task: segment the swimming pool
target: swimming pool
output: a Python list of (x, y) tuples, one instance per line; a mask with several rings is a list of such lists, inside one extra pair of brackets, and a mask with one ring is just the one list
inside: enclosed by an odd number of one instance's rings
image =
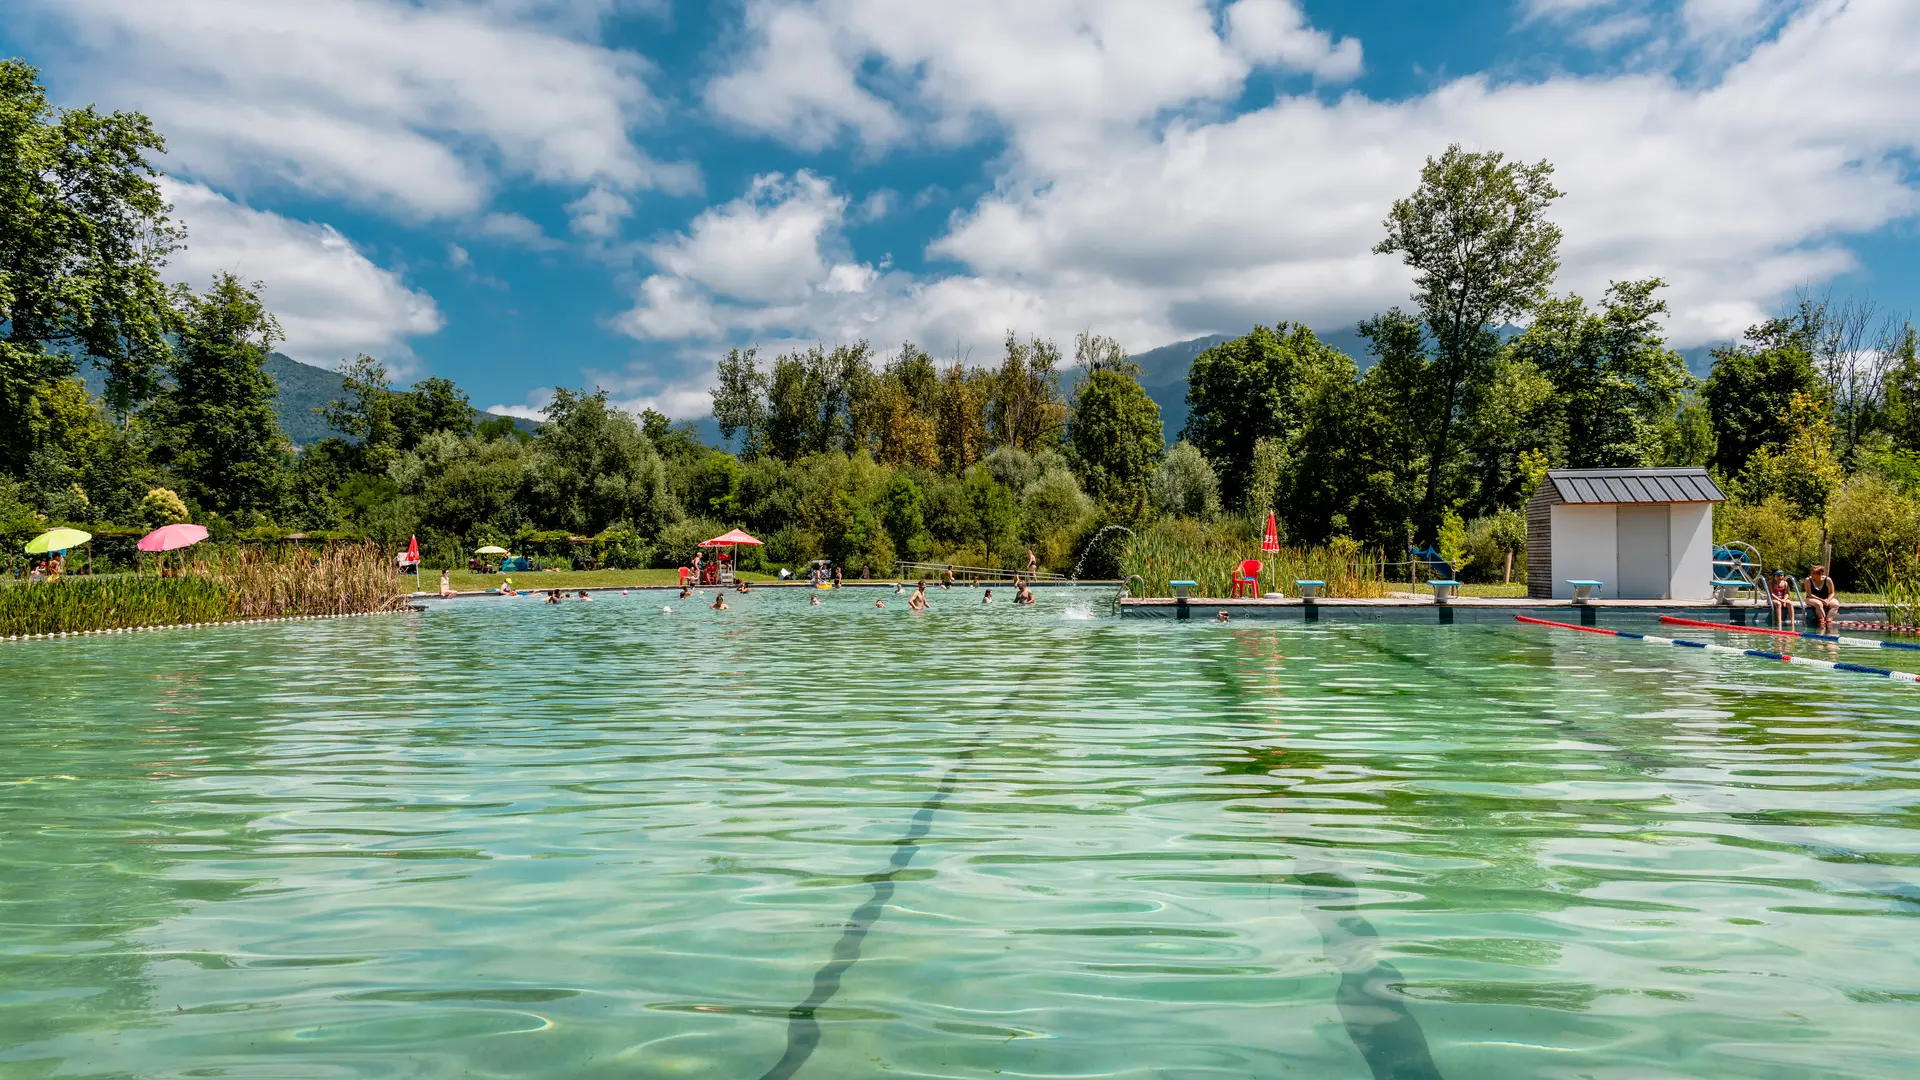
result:
[(1906, 1077), (1919, 1061), (1920, 688), (1517, 626), (1212, 624), (1096, 618), (1112, 591), (1041, 590), (1034, 610), (936, 590), (924, 617), (886, 593), (759, 590), (718, 613), (654, 592), (551, 607), (529, 600), (462, 601), (420, 615), (9, 644), (0, 651), (0, 1076), (701, 1077)]

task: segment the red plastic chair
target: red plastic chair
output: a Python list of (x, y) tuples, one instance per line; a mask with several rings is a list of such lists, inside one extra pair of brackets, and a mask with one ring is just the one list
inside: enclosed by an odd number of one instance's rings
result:
[(1260, 595), (1259, 577), (1265, 567), (1261, 560), (1249, 559), (1241, 562), (1232, 583), (1230, 592), (1232, 597), (1239, 597), (1244, 589), (1251, 596), (1256, 597)]

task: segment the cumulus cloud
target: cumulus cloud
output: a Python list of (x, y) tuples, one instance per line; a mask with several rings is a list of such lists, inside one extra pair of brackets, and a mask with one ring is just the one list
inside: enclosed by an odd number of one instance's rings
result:
[(361, 351), (386, 359), (403, 371), (411, 355), (408, 340), (440, 330), (443, 320), (431, 295), (407, 287), (397, 274), (374, 263), (330, 225), (298, 221), (245, 206), (201, 184), (163, 179), (163, 191), (189, 232), (187, 248), (174, 254), (168, 268), (168, 278), (202, 289), (217, 272), (228, 271), (245, 280), (264, 282), (263, 299), (287, 335), (280, 349), (298, 360), (329, 367), (344, 357)]
[[(1555, 163), (1566, 197), (1552, 211), (1566, 233), (1560, 287), (1596, 297), (1610, 281), (1658, 274), (1671, 282), (1672, 337), (1684, 345), (1736, 335), (1801, 284), (1830, 278), (1858, 265), (1846, 241), (1920, 212), (1908, 162), (1920, 147), (1911, 101), (1920, 98), (1920, 6), (1892, 0), (1811, 1), (1704, 84), (1649, 70), (1516, 81), (1463, 77), (1409, 100), (1283, 96), (1268, 107), (1220, 120), (1190, 110), (1148, 126), (1103, 134), (1097, 153), (1030, 153), (1016, 133), (1045, 114), (1023, 91), (1077, 77), (1099, 86), (1099, 63), (1081, 72), (1069, 46), (1045, 73), (968, 68), (959, 60), (997, 48), (1010, 9), (989, 3), (967, 16), (946, 13), (950, 38), (937, 53), (908, 50), (918, 15), (870, 29), (857, 2), (831, 7), (884, 49), (888, 63), (920, 62), (920, 79), (888, 99), (901, 111), (942, 103), (987, 112), (1014, 140), (992, 190), (955, 216), (927, 252), (962, 272), (917, 276), (818, 256), (845, 224), (841, 208), (811, 217), (776, 277), (785, 289), (741, 289), (735, 302), (715, 304), (691, 335), (916, 339), (937, 348), (951, 341), (990, 348), (1008, 326), (1062, 337), (1091, 326), (1138, 347), (1285, 318), (1334, 329), (1406, 299), (1409, 275), (1395, 259), (1370, 254), (1390, 202), (1412, 190), (1423, 160), (1452, 142)], [(1117, 3), (1094, 54), (1128, 55), (1122, 29), (1167, 42), (1170, 51), (1265, 47), (1274, 56), (1285, 33), (1313, 33), (1290, 6), (1230, 6), (1224, 16), (1225, 45), (1208, 30), (1180, 44), (1174, 4), (1144, 15)], [(1238, 88), (1167, 78), (1100, 106), (1119, 118)], [(1746, 34), (1780, 14), (1778, 3), (1690, 0)], [(1544, 13), (1617, 14), (1631, 4), (1553, 0), (1535, 6)], [(1312, 55), (1338, 68), (1341, 45), (1325, 40)], [(846, 288), (828, 288), (830, 263), (847, 266)], [(662, 266), (690, 281), (699, 271), (663, 257)], [(1039, 28), (1062, 4), (1022, 16)]]
[(414, 4), (385, 0), (307, 0), (293, 5), (240, 0), (25, 0), (40, 22), (61, 27), (56, 75), (84, 81), (91, 96), (145, 111), (168, 136), (175, 169), (230, 191), (287, 188), (409, 215), (456, 216), (482, 212), (499, 173), (555, 185), (688, 191), (698, 183), (690, 166), (656, 162), (632, 143), (628, 128), (660, 111), (644, 82), (648, 66), (639, 58), (517, 20), (513, 5)]
[(1348, 78), (1359, 71), (1359, 43), (1340, 41), (1309, 27), (1295, 0), (1236, 0), (1226, 15), (1231, 40), (1222, 39), (1213, 7), (1204, 0), (978, 0), (965, 4), (901, 4), (885, 0), (751, 0), (747, 10), (747, 51), (707, 88), (707, 104), (722, 116), (803, 147), (819, 147), (847, 131), (868, 145), (883, 146), (913, 135), (944, 143), (964, 141), (990, 130), (1004, 132), (1025, 157), (1057, 159), (1083, 151), (1110, 129), (1149, 122), (1171, 108), (1231, 97), (1254, 64), (1270, 64), (1329, 78)]

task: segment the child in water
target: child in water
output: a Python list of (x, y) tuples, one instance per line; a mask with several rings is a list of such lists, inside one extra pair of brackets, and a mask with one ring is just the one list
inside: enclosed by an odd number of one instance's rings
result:
[(586, 590), (583, 589), (578, 592), (578, 601), (587, 602), (592, 600), (592, 598)]
[(724, 590), (716, 591), (716, 596), (711, 608), (714, 610), (730, 610), (725, 600)]
[(810, 596), (810, 606), (820, 606), (820, 600), (817, 594)]
[(681, 588), (678, 598), (682, 600), (690, 599), (692, 593), (692, 589), (684, 584)]
[(992, 589), (988, 588), (984, 591), (983, 598), (983, 604), (990, 604), (993, 602)]

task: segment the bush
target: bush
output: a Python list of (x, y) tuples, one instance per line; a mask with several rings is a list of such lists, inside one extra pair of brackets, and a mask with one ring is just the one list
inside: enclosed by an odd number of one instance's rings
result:
[(1185, 441), (1180, 441), (1170, 449), (1149, 482), (1150, 495), (1156, 508), (1164, 515), (1205, 520), (1217, 516), (1220, 510), (1219, 485), (1214, 469), (1199, 450)]
[(1767, 570), (1783, 569), (1802, 577), (1810, 566), (1820, 561), (1821, 524), (1818, 520), (1800, 516), (1793, 505), (1781, 496), (1775, 495), (1758, 504), (1730, 500), (1716, 508), (1714, 523), (1715, 542), (1744, 541), (1757, 550)]
[(150, 526), (159, 526), (187, 522), (189, 518), (187, 507), (178, 494), (170, 489), (157, 487), (149, 490), (140, 503), (139, 512), (141, 521)]
[(1513, 553), (1513, 581), (1524, 581), (1525, 564), (1526, 525), (1523, 515), (1509, 508), (1489, 517), (1477, 518), (1466, 525), (1462, 547), (1465, 557), (1464, 567), (1457, 567), (1462, 581), (1486, 583), (1506, 581), (1507, 555)]
[(726, 532), (728, 527), (712, 518), (695, 517), (668, 524), (659, 534), (653, 560), (656, 567), (672, 568), (690, 564), (695, 554), (701, 550), (698, 545), (703, 541)]
[(1920, 503), (1877, 475), (1858, 473), (1837, 490), (1828, 509), (1828, 527), (1837, 573), (1843, 569), (1852, 581), (1878, 580), (1892, 567), (1910, 565), (1920, 550)]

